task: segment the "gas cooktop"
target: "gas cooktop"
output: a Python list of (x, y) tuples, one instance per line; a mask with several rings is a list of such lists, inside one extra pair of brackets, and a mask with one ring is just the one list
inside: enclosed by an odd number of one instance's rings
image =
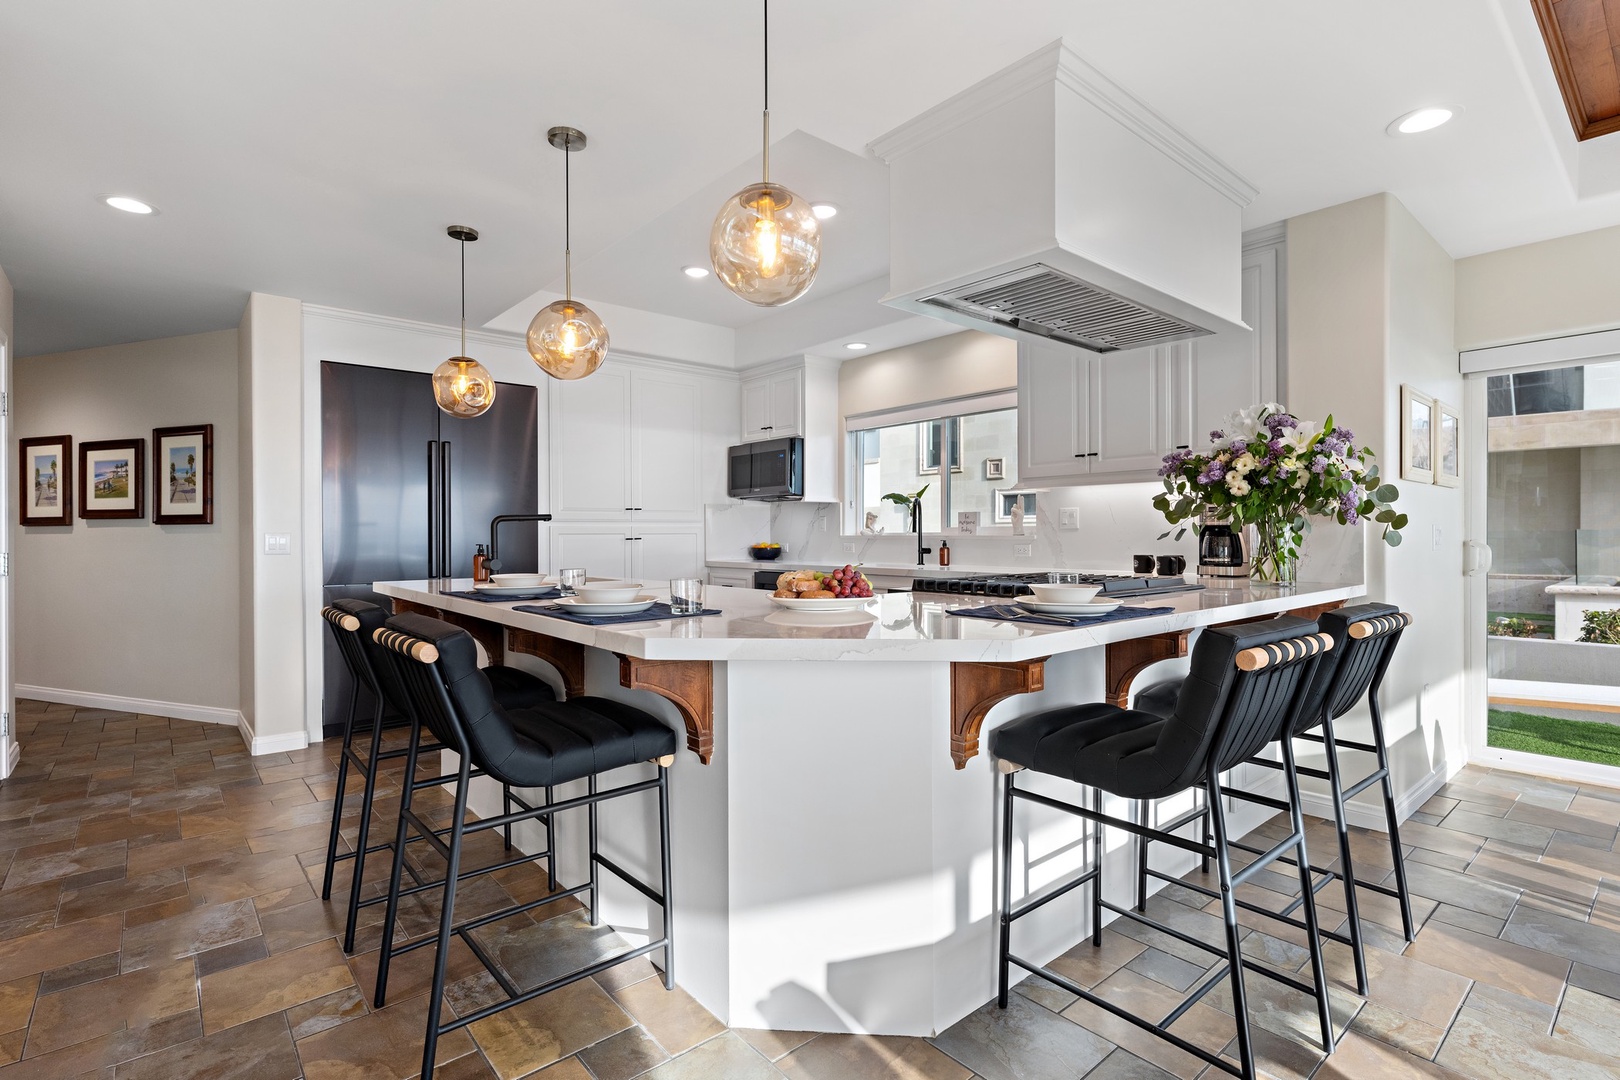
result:
[[(913, 592), (924, 592), (997, 597), (1014, 597), (1032, 594), (1031, 583), (1044, 583), (1048, 580), (1047, 573), (1032, 574), (993, 574), (943, 578), (915, 578), (912, 585)], [(1120, 598), (1163, 594), (1202, 589), (1204, 585), (1188, 582), (1180, 577), (1148, 577), (1082, 572), (1078, 574), (1080, 583), (1100, 585), (1102, 595)]]

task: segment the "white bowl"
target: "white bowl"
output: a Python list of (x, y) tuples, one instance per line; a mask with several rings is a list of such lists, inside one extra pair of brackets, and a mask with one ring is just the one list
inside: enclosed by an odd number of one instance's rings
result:
[(635, 602), (641, 594), (642, 584), (622, 581), (587, 582), (575, 587), (575, 592), (579, 599), (592, 604), (607, 603), (614, 604)]
[(1030, 587), (1038, 601), (1044, 603), (1082, 604), (1091, 602), (1098, 593), (1101, 587), (1096, 585), (1060, 584), (1031, 584)]
[(502, 573), (491, 575), (490, 583), (500, 588), (540, 588), (548, 582), (545, 575), (538, 573)]

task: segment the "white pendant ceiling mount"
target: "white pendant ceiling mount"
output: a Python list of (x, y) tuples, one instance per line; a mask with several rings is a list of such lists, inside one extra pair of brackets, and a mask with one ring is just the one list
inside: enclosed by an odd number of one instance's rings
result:
[(432, 383), (436, 402), (441, 410), (453, 416), (468, 418), (482, 415), (493, 405), (496, 394), (496, 384), (490, 372), (478, 361), (466, 355), (466, 244), (477, 240), (479, 235), (476, 229), (461, 224), (447, 227), (447, 235), (458, 241), (460, 249), (460, 284), (461, 288), (460, 353), (440, 364), (433, 373)]
[(810, 203), (782, 185), (770, 181), (770, 134), (768, 32), (768, 0), (761, 0), (764, 14), (762, 32), (764, 60), (763, 163), (761, 182), (748, 185), (727, 200), (714, 219), (710, 235), (710, 255), (715, 274), (734, 294), (759, 307), (785, 306), (804, 294), (813, 284), (820, 261), (820, 219)]
[(565, 153), (565, 298), (548, 305), (535, 315), (527, 330), (527, 348), (539, 367), (552, 377), (562, 380), (574, 380), (589, 376), (603, 363), (609, 343), (609, 335), (600, 317), (587, 306), (572, 298), (571, 247), (571, 154), (585, 150), (587, 140), (584, 133), (572, 127), (558, 126), (547, 131), (548, 142)]

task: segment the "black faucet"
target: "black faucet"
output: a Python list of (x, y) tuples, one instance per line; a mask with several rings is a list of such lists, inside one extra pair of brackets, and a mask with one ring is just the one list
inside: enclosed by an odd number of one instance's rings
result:
[(922, 510), (921, 501), (919, 497), (911, 502), (911, 510), (912, 526), (917, 536), (917, 566), (925, 565), (924, 556), (932, 552), (932, 548), (923, 546)]
[(492, 574), (501, 570), (501, 564), (497, 556), (498, 529), (501, 524), (509, 522), (548, 522), (552, 520), (552, 514), (532, 514), (528, 515), (500, 515), (491, 520), (490, 537), (485, 565)]

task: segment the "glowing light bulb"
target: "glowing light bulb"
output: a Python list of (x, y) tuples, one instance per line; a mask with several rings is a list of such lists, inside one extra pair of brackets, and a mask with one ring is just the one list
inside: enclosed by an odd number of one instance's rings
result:
[(433, 386), (436, 402), (443, 411), (455, 416), (470, 417), (481, 415), (493, 404), (496, 394), (496, 385), (488, 370), (475, 360), (468, 357), (454, 357), (440, 364), (433, 376)]
[(580, 301), (565, 299), (554, 302), (539, 312), (531, 322), (527, 337), (528, 348), (536, 363), (551, 376), (561, 379), (575, 379), (587, 376), (603, 363), (608, 345), (608, 334), (599, 317)]
[(774, 277), (781, 270), (781, 229), (775, 218), (774, 203), (768, 194), (761, 197), (756, 208), (758, 215), (754, 229), (754, 241), (756, 262), (760, 276), (768, 278)]

